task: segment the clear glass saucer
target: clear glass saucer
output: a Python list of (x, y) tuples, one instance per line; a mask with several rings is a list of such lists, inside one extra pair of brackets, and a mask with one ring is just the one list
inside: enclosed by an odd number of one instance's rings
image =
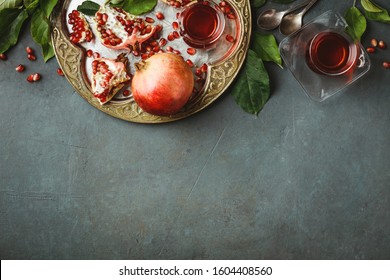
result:
[(311, 99), (320, 102), (330, 97), (356, 81), (369, 71), (370, 67), (370, 60), (364, 48), (359, 42), (355, 42), (358, 53), (354, 65), (348, 71), (338, 75), (330, 75), (316, 72), (308, 65), (307, 58), (308, 49), (313, 38), (319, 33), (327, 31), (334, 31), (343, 36), (350, 41), (353, 42), (352, 38), (344, 31), (348, 25), (343, 17), (339, 13), (332, 11), (327, 11), (304, 26), (296, 32), (283, 39), (279, 46), (280, 53), (286, 65)]

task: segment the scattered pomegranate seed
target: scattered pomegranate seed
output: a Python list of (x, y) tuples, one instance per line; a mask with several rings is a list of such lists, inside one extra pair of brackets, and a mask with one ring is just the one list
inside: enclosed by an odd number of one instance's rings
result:
[(204, 63), (200, 68), (201, 71), (205, 73), (205, 71), (206, 73), (208, 68), (207, 64)]
[(163, 20), (165, 17), (163, 13), (161, 12), (157, 12), (156, 14), (156, 18), (160, 20)]
[(33, 54), (28, 54), (27, 57), (29, 60), (34, 61), (36, 60), (36, 56)]
[(219, 4), (219, 6), (224, 7), (227, 5), (226, 1), (221, 1)]
[(181, 53), (180, 51), (175, 49), (174, 51), (173, 49), (173, 53), (177, 54), (178, 55), (182, 54)]
[(25, 66), (21, 64), (20, 64), (14, 69), (18, 72), (23, 72), (25, 70)]
[(194, 67), (194, 66), (193, 62), (189, 59), (187, 59), (186, 62), (189, 66), (190, 68)]
[(168, 34), (167, 38), (169, 41), (173, 41), (175, 38), (173, 34), (173, 32), (172, 32)]
[(202, 72), (200, 68), (197, 68), (195, 72), (195, 75), (198, 76), (202, 76)]
[(384, 41), (381, 40), (381, 42), (380, 40), (378, 44), (379, 48), (383, 49), (386, 49), (386, 45)]
[(132, 54), (137, 57), (141, 55), (140, 54), (138, 51), (134, 50), (133, 52), (132, 50)]
[(32, 76), (32, 80), (35, 82), (40, 80), (41, 78), (41, 77), (39, 73), (35, 73), (31, 75), (34, 75)]
[(160, 47), (162, 47), (166, 45), (167, 44), (167, 40), (165, 38), (161, 38), (159, 42)]
[(57, 74), (61, 76), (64, 76), (64, 74), (61, 68), (58, 68), (57, 70)]
[(386, 69), (390, 69), (390, 62), (385, 62), (387, 61), (383, 62), (382, 66)]
[(176, 39), (180, 38), (180, 34), (176, 31), (174, 31), (173, 34), (174, 38)]
[(194, 48), (189, 48), (188, 47), (187, 52), (189, 55), (193, 55), (196, 54), (196, 49)]
[(123, 96), (129, 96), (130, 94), (130, 90), (124, 90), (123, 92)]
[(373, 40), (372, 38), (370, 42), (372, 47), (377, 47), (378, 43), (377, 39), (373, 38)]
[(170, 46), (167, 46), (166, 49), (166, 51), (171, 52), (173, 52), (174, 49)]
[(375, 48), (371, 47), (369, 47), (366, 49), (368, 53), (374, 53), (375, 52)]
[(5, 54), (1, 53), (0, 54), (0, 60), (7, 60), (7, 56)]
[(228, 13), (227, 16), (227, 18), (232, 19), (236, 19), (236, 17), (234, 13)]
[(31, 83), (32, 81), (33, 83), (33, 75), (35, 74), (31, 74), (27, 77), (27, 81)]
[(146, 17), (145, 20), (145, 21), (149, 23), (153, 23), (156, 21), (154, 19), (150, 17)]
[(93, 58), (96, 58), (94, 59), (99, 58), (100, 58), (100, 53), (96, 52), (93, 53)]
[(174, 21), (173, 23), (172, 21), (172, 27), (176, 30), (180, 29), (179, 28), (179, 26), (178, 22)]
[(92, 57), (93, 55), (93, 51), (90, 49), (89, 48), (86, 52), (87, 57)]
[(233, 36), (229, 34), (227, 34), (226, 37), (225, 37), (228, 42), (233, 43), (235, 40)]
[(27, 45), (26, 50), (27, 54), (34, 54), (34, 52), (32, 48), (28, 46)]
[(147, 60), (145, 59), (149, 58), (149, 54), (145, 53), (144, 52), (141, 56), (142, 61), (143, 60)]

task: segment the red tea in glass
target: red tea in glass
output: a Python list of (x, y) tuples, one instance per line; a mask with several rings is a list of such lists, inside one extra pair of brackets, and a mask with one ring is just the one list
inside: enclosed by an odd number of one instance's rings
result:
[(216, 6), (212, 3), (208, 2), (201, 2), (188, 5), (180, 15), (179, 19), (183, 33), (183, 40), (190, 46), (197, 48), (207, 48), (214, 44), (221, 36), (225, 26), (224, 17), (218, 6)]
[(325, 31), (316, 35), (309, 44), (307, 52), (307, 63), (312, 70), (320, 74), (333, 75), (340, 75), (347, 72), (356, 63), (358, 56), (358, 46), (349, 39), (334, 31)]

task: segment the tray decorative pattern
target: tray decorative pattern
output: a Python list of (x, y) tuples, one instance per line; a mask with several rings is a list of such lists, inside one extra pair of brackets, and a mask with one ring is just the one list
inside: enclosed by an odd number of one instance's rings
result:
[(221, 96), (231, 83), (238, 73), (244, 61), (249, 45), (251, 33), (251, 27), (252, 21), (249, 0), (230, 0), (229, 3), (234, 8), (237, 13), (237, 20), (240, 27), (238, 30), (236, 46), (232, 52), (224, 59), (214, 64), (209, 65), (209, 69), (205, 84), (204, 90), (191, 98), (183, 110), (174, 115), (168, 116), (157, 116), (144, 112), (136, 103), (132, 97), (124, 101), (112, 101), (104, 105), (100, 105), (98, 101), (93, 97), (88, 78), (83, 70), (82, 64), (84, 60), (84, 52), (78, 47), (71, 43), (67, 36), (65, 22), (66, 12), (66, 8), (71, 0), (64, 0), (56, 9), (53, 13), (51, 19), (53, 28), (52, 37), (52, 41), (56, 57), (67, 79), (79, 94), (90, 104), (100, 110), (114, 117), (128, 121), (140, 123), (160, 123), (169, 122), (185, 118), (200, 111), (208, 106)]

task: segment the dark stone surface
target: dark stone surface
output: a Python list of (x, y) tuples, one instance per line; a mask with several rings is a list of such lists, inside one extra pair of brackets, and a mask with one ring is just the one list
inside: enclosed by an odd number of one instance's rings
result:
[[(39, 51), (26, 30), (17, 45), (8, 53), (9, 59), (0, 63), (0, 258), (6, 259), (390, 259), (390, 94), (389, 89), (390, 71), (380, 67), (383, 60), (390, 60), (390, 48), (372, 55), (372, 68), (367, 76), (324, 103), (316, 103), (310, 100), (288, 70), (266, 63), (272, 80), (272, 97), (257, 117), (244, 113), (236, 104), (228, 91), (209, 108), (187, 119), (163, 125), (140, 125), (115, 119), (90, 106), (73, 89), (67, 81), (56, 74), (57, 64), (55, 58), (44, 64), (39, 53), (39, 62), (28, 62), (24, 48), (28, 45)], [(322, 0), (304, 17), (306, 21), (332, 8), (343, 13), (353, 1), (326, 1)], [(386, 39), (390, 45), (390, 25), (370, 22), (362, 43), (367, 45), (372, 37)], [(43, 76), (40, 82), (32, 84), (26, 83), (25, 78), (29, 72), (40, 72)], [(20, 62), (28, 67), (23, 74), (13, 71)], [(376, 1), (390, 10), (386, 0)], [(283, 37), (275, 31), (278, 41)]]

